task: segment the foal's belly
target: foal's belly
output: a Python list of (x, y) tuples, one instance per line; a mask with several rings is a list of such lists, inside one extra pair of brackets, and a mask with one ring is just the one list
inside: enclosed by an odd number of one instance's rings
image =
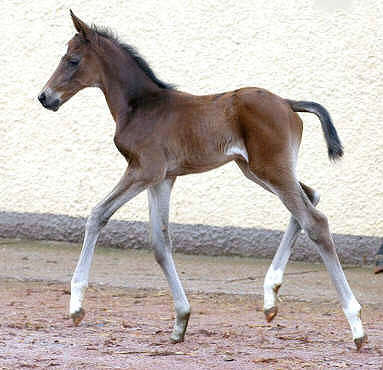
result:
[(205, 153), (199, 153), (191, 156), (180, 161), (175, 159), (168, 162), (167, 176), (180, 176), (189, 174), (206, 172), (221, 166), (233, 160), (242, 160), (248, 162), (248, 154), (245, 145), (239, 142), (230, 145), (220, 151), (217, 151)]

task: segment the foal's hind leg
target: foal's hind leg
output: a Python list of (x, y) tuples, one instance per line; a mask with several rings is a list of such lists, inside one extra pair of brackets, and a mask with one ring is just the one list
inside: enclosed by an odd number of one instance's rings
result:
[(276, 169), (271, 169), (268, 174), (267, 181), (269, 185), (279, 197), (313, 242), (317, 245), (319, 252), (328, 271), (335, 287), (344, 312), (351, 328), (355, 344), (358, 350), (366, 340), (367, 342), (367, 337), (364, 332), (360, 317), (361, 307), (352, 292), (350, 288), (341, 266), (335, 250), (335, 246), (329, 230), (327, 218), (317, 210), (313, 206), (300, 185), (296, 180), (292, 172), (286, 171), (277, 173)]
[(127, 170), (118, 184), (110, 194), (93, 209), (86, 223), (85, 235), (82, 249), (80, 257), (71, 281), (70, 315), (76, 327), (81, 322), (85, 314), (82, 304), (89, 279), (89, 273), (96, 243), (101, 230), (116, 210), (147, 187), (141, 183), (133, 181)]
[(170, 338), (173, 343), (183, 342), (190, 314), (190, 306), (179, 278), (176, 270), (172, 256), (172, 250), (171, 241), (168, 229), (169, 209), (170, 195), (175, 178), (163, 180), (163, 182), (148, 188), (148, 192), (150, 212), (150, 222), (151, 226), (150, 235), (151, 243), (154, 249), (155, 257), (162, 269), (167, 279), (173, 296), (176, 314), (176, 318), (174, 326), (173, 332)]
[[(264, 313), (267, 321), (269, 322), (277, 315), (277, 307), (276, 302), (278, 291), (282, 283), (283, 275), (294, 244), (301, 230), (301, 227), (294, 217), (291, 216), (288, 227), (283, 237), (276, 253), (265, 277), (264, 284)], [(236, 162), (239, 167), (247, 178), (261, 186), (272, 193), (273, 189), (265, 182), (258, 178), (250, 168), (248, 162), (241, 160), (237, 160)], [(301, 184), (304, 191), (314, 206), (318, 205), (319, 199), (319, 194), (309, 187), (303, 184)]]
[[(276, 303), (277, 295), (283, 280), (283, 275), (289, 258), (291, 253), (291, 250), (301, 230), (301, 227), (294, 217), (291, 216), (288, 227), (283, 237), (276, 253), (266, 274), (264, 282), (264, 313), (267, 321), (270, 322), (276, 315), (278, 311)], [(319, 195), (311, 188), (301, 183), (302, 188), (314, 206), (318, 205), (319, 199)]]

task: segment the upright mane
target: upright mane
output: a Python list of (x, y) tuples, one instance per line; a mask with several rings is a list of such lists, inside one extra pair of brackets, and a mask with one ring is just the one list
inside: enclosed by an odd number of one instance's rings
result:
[(149, 65), (138, 52), (137, 49), (132, 46), (125, 43), (121, 42), (116, 34), (110, 29), (106, 27), (102, 26), (98, 26), (93, 24), (91, 28), (100, 36), (106, 38), (111, 41), (117, 46), (130, 55), (137, 64), (142, 71), (159, 87), (165, 89), (173, 89), (174, 85), (166, 83), (157, 78), (152, 69)]

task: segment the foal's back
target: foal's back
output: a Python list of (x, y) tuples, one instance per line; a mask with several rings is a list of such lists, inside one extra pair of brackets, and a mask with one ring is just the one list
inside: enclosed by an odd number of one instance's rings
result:
[(244, 160), (248, 162), (262, 158), (282, 151), (293, 146), (297, 148), (300, 142), (302, 126), (298, 115), (292, 111), (288, 104), (281, 98), (263, 89), (255, 88), (243, 88), (238, 90), (212, 95), (198, 96), (174, 90), (163, 92), (150, 100), (134, 113), (134, 117), (127, 122), (125, 127), (117, 128), (115, 142), (120, 151), (127, 157), (139, 159), (150, 155), (153, 161), (165, 163), (167, 176), (176, 176), (207, 171), (233, 160)]

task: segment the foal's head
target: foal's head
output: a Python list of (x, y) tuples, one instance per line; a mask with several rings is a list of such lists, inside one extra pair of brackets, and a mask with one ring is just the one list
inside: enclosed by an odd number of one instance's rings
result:
[(64, 103), (84, 87), (99, 86), (101, 76), (100, 61), (96, 54), (97, 50), (94, 46), (97, 42), (98, 35), (94, 30), (78, 18), (70, 11), (73, 23), (78, 33), (69, 41), (66, 54), (62, 58), (57, 68), (42, 90), (38, 98), (42, 105), (46, 108), (55, 111)]

